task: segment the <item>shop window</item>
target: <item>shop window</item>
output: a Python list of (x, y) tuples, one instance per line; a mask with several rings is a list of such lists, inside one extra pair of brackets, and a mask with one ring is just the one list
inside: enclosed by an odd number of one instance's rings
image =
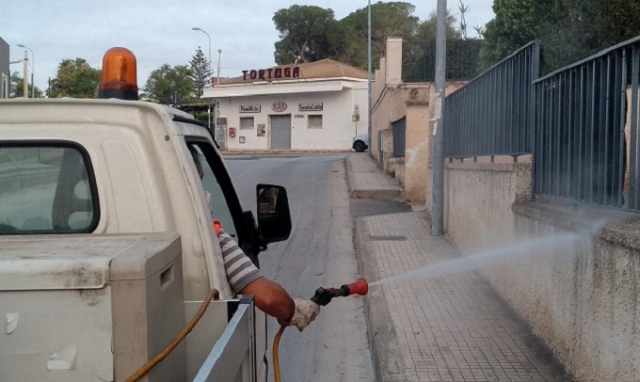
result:
[(322, 115), (309, 115), (308, 118), (308, 128), (313, 129), (321, 129), (322, 127)]
[(254, 127), (254, 117), (241, 117), (240, 120), (240, 129), (253, 129)]

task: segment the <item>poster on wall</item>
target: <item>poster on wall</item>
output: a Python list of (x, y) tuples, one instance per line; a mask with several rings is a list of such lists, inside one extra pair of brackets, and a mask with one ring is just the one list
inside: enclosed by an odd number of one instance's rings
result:
[(264, 137), (266, 133), (266, 125), (264, 124), (258, 124), (257, 127), (257, 136), (260, 137)]

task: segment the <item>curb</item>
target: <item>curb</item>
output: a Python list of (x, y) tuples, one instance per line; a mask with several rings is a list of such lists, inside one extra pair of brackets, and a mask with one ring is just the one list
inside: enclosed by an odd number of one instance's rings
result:
[[(372, 359), (376, 381), (383, 382), (404, 382), (408, 380), (404, 371), (404, 365), (397, 335), (393, 326), (390, 312), (382, 289), (377, 288), (370, 290), (364, 301), (365, 314), (367, 321), (368, 333)], [(354, 240), (359, 274), (367, 280), (374, 280), (378, 278), (380, 273), (376, 265), (376, 259), (371, 257), (367, 246), (369, 235), (364, 223), (361, 219), (355, 219)]]
[(311, 154), (349, 154), (353, 151), (339, 150), (249, 150), (245, 151), (237, 150), (220, 150), (221, 154), (225, 156), (258, 155), (265, 156), (274, 155), (272, 156), (281, 155), (288, 155)]
[[(392, 323), (391, 313), (386, 302), (381, 288), (377, 288), (370, 291), (364, 299), (364, 307), (372, 359), (376, 381), (381, 382), (406, 382), (407, 378), (404, 372), (404, 366), (396, 333)], [(354, 248), (358, 265), (358, 274), (367, 280), (377, 280), (380, 274), (376, 264), (376, 259), (371, 257), (367, 244), (370, 236), (364, 223), (361, 219), (352, 216)], [(369, 197), (376, 200), (380, 196), (384, 196), (386, 190), (353, 190), (354, 172), (348, 155), (344, 160), (346, 170), (348, 191), (351, 198), (358, 198)], [(401, 192), (402, 200), (404, 201), (404, 192)]]
[(406, 201), (404, 189), (401, 188), (397, 189), (353, 189), (353, 185), (355, 182), (354, 173), (350, 159), (351, 155), (349, 155), (344, 159), (346, 168), (349, 197), (356, 199), (370, 199), (382, 201), (398, 202), (402, 203)]
[(350, 159), (350, 155), (344, 158), (345, 167), (346, 171), (347, 182), (348, 192), (350, 198), (354, 198), (354, 192), (352, 186), (355, 180), (353, 179), (354, 175), (353, 176), (354, 173), (352, 165)]
[(370, 199), (382, 201), (399, 202), (404, 202), (406, 201), (404, 193), (404, 190), (382, 189), (372, 189), (368, 190), (366, 189), (362, 190), (356, 190), (350, 191), (350, 197), (357, 199)]

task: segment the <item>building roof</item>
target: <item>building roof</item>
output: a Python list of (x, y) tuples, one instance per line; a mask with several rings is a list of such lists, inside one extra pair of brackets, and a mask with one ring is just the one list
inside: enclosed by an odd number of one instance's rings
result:
[[(300, 72), (299, 78), (285, 78), (277, 79), (273, 78), (267, 81), (272, 83), (283, 82), (332, 79), (345, 78), (363, 80), (367, 80), (368, 72), (363, 70), (341, 62), (327, 58), (310, 63), (292, 64), (276, 66), (268, 69), (299, 68)], [(268, 82), (263, 79), (257, 79), (253, 80), (247, 75), (245, 80), (242, 76), (226, 79), (220, 81), (220, 86), (231, 85), (262, 83)]]

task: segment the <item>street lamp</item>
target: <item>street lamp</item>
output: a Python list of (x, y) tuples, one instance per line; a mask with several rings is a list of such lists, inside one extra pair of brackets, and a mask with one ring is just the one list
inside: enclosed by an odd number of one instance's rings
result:
[(193, 27), (192, 30), (197, 31), (199, 31), (207, 35), (209, 43), (208, 56), (209, 67), (210, 69), (212, 64), (211, 57), (211, 40), (210, 36), (207, 32), (202, 29), (198, 27)]
[[(208, 46), (208, 56), (209, 70), (211, 70), (211, 64), (212, 66), (211, 57), (211, 40), (210, 36), (206, 31), (199, 27), (193, 27), (192, 30), (197, 31), (199, 31), (205, 34), (208, 38), (209, 45)], [(209, 101), (208, 110), (208, 127), (210, 130), (211, 126), (211, 104)]]
[(27, 50), (31, 51), (32, 57), (32, 68), (31, 79), (32, 93), (32, 97), (30, 98), (35, 98), (34, 94), (35, 86), (34, 82), (35, 64), (35, 57), (34, 53), (32, 49), (22, 44), (18, 44), (17, 46), (19, 47), (29, 49)]

